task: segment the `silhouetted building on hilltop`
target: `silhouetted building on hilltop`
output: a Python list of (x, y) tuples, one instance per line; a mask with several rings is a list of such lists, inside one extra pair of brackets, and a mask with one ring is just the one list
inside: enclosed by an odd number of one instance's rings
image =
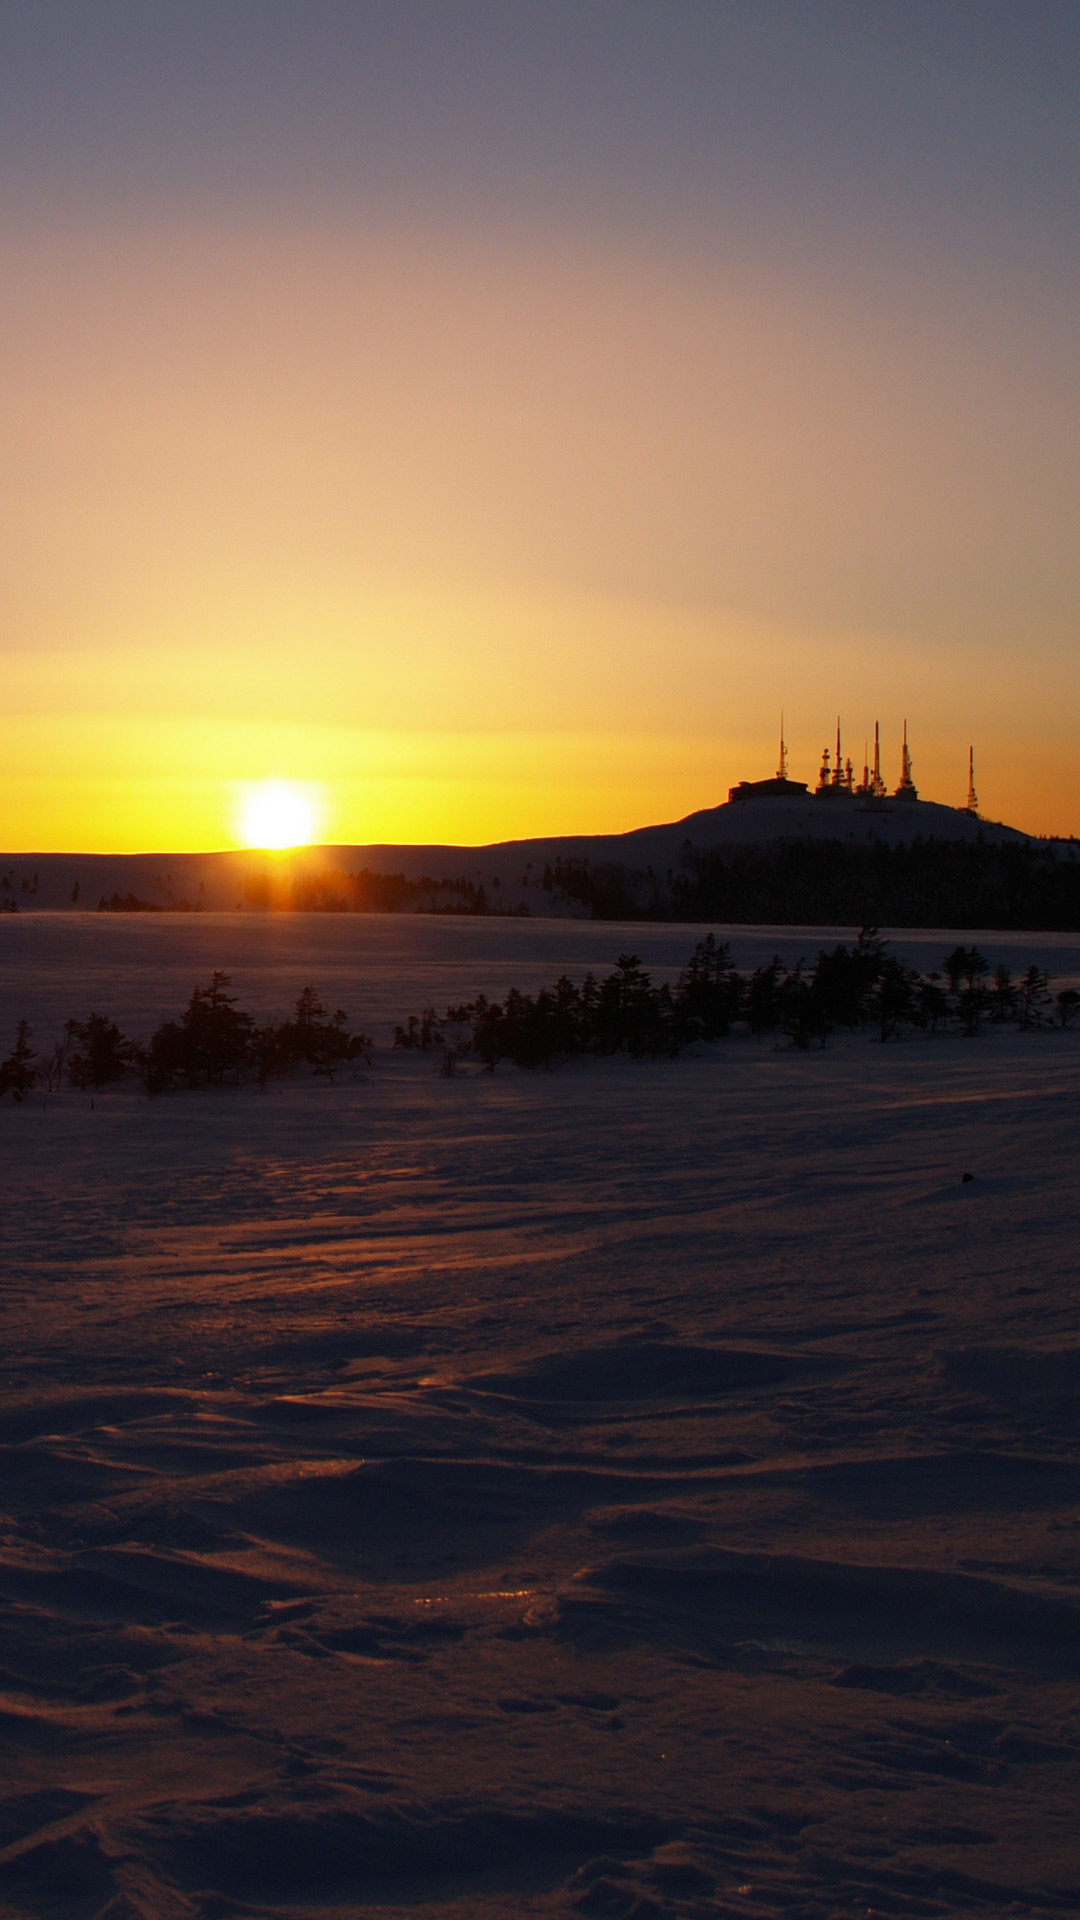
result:
[(736, 786), (729, 789), (728, 803), (771, 797), (805, 797), (808, 790), (806, 783), (791, 780), (788, 776), (788, 762), (782, 714), (778, 769), (775, 776), (758, 781), (742, 781)]
[(730, 788), (728, 798), (730, 803), (767, 797), (806, 798), (809, 789), (805, 783), (777, 777), (755, 781), (740, 781), (737, 786)]

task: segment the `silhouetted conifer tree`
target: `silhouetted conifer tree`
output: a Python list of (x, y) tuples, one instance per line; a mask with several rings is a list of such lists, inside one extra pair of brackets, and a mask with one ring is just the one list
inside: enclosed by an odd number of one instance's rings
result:
[(1017, 985), (1017, 1014), (1019, 1027), (1023, 1031), (1042, 1024), (1050, 1004), (1048, 974), (1033, 963), (1026, 970)]
[(115, 1022), (102, 1015), (94, 1013), (82, 1021), (68, 1020), (65, 1029), (67, 1037), (66, 1072), (71, 1085), (81, 1089), (98, 1088), (120, 1081), (132, 1071), (138, 1061), (139, 1053), (135, 1043), (125, 1037)]
[(17, 1022), (13, 1048), (6, 1060), (0, 1062), (0, 1096), (10, 1091), (16, 1101), (21, 1102), (34, 1085), (38, 1075), (38, 1062), (31, 1044), (32, 1029), (24, 1018)]

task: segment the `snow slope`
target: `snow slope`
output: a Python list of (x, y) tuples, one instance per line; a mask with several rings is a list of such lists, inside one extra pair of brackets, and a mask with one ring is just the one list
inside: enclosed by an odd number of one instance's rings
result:
[[(242, 1004), (261, 1016), (286, 1013), (304, 985), (313, 983), (326, 1004), (344, 1007), (352, 1022), (380, 1041), (390, 1041), (393, 1025), (431, 1001), (438, 1007), (484, 994), (501, 999), (512, 986), (533, 993), (567, 971), (579, 983), (586, 973), (607, 974), (621, 951), (636, 952), (657, 981), (675, 979), (699, 939), (711, 932), (729, 943), (736, 965), (748, 970), (778, 954), (789, 964), (859, 933), (851, 927), (722, 926), (396, 915), (88, 915), (76, 913), (0, 916), (0, 1044), (6, 1044), (18, 1018), (30, 1018), (41, 1045), (69, 1018), (104, 1012), (141, 1039), (163, 1018), (175, 1017), (215, 967), (229, 972)], [(1050, 972), (1057, 985), (1080, 985), (1080, 934), (885, 929), (894, 951), (924, 971), (940, 967), (944, 954), (959, 943), (977, 942), (992, 964), (1003, 961), (1017, 973), (1033, 961)]]
[[(1080, 1347), (1076, 1328), (1080, 1035), (1007, 1033), (880, 1046), (861, 1038), (803, 1056), (738, 1039), (672, 1062), (584, 1061), (570, 1070), (438, 1078), (430, 1059), (382, 1053), (352, 1082), (143, 1100), (135, 1088), (0, 1107), (4, 1184), (0, 1749), (0, 1915), (170, 1920), (229, 1915), (633, 1916), (1063, 1913), (1080, 1906), (1075, 1810), (1080, 1780)], [(249, 998), (350, 965), (362, 1012), (450, 991), (581, 970), (584, 938), (622, 930), (574, 926), (467, 928), (472, 944), (353, 949), (326, 920), (294, 930), (308, 945), (247, 952)], [(112, 922), (96, 947), (73, 920), (3, 927), (6, 995), (79, 1006), (114, 974), (117, 1006), (149, 1022), (182, 976), (220, 960), (225, 923), (168, 923), (204, 948), (173, 953), (157, 925)], [(689, 930), (648, 928), (655, 965)]]

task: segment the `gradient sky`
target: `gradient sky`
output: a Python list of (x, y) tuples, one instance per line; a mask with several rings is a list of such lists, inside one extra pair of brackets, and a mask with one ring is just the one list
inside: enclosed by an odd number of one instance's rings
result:
[(0, 1), (0, 695), (5, 719), (0, 844), (9, 849), (208, 847), (229, 844), (241, 785), (270, 776), (323, 785), (330, 840), (484, 840), (535, 833), (621, 830), (718, 802), (731, 782), (774, 770), (778, 708), (785, 706), (794, 773), (811, 780), (840, 709), (853, 759), (880, 717), (893, 784), (906, 715), (922, 794), (962, 805), (972, 741), (984, 813), (1038, 832), (1080, 832), (1078, 265), (1080, 11), (1073, 0), (744, 0), (376, 0)]

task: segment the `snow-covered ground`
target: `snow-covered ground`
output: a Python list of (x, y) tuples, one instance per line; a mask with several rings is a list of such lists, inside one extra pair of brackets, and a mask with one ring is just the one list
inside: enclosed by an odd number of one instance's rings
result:
[[(145, 1099), (137, 1086), (0, 1106), (3, 1200), (0, 1914), (138, 1920), (238, 1915), (631, 1916), (1063, 1913), (1080, 1907), (1080, 1475), (1077, 1286), (1080, 1033), (839, 1041), (806, 1055), (740, 1038), (674, 1061), (585, 1060), (556, 1072), (438, 1075), (431, 1059), (379, 1051), (354, 1080)], [(419, 1005), (601, 969), (629, 945), (662, 977), (693, 945), (695, 929), (429, 921), (136, 921), (38, 915), (1, 924), (3, 1015), (47, 1023), (95, 1006), (144, 1032), (218, 964), (255, 1009), (280, 1008), (307, 979), (372, 1032)], [(990, 954), (1077, 977), (1078, 948), (1062, 937), (986, 936)], [(739, 929), (737, 960), (816, 951), (834, 932)], [(895, 944), (923, 964), (939, 960), (951, 936), (915, 935)]]
[[(729, 942), (736, 965), (748, 970), (779, 953), (787, 964), (859, 933), (850, 927), (706, 926), (402, 915), (102, 915), (75, 912), (0, 916), (0, 1043), (20, 1017), (32, 1020), (42, 1041), (66, 1019), (102, 1011), (141, 1038), (163, 1017), (174, 1016), (215, 967), (229, 972), (241, 1003), (261, 1015), (286, 1012), (304, 984), (312, 983), (330, 1007), (342, 1005), (355, 1025), (388, 1042), (394, 1024), (431, 1001), (439, 1008), (483, 993), (502, 998), (511, 986), (533, 993), (565, 971), (578, 983), (588, 971), (609, 973), (620, 951), (636, 952), (657, 981), (675, 978), (699, 939), (710, 931)], [(925, 972), (958, 943), (977, 944), (994, 965), (1001, 959), (1017, 973), (1032, 961), (1048, 969), (1058, 986), (1080, 984), (1080, 935), (955, 931), (886, 931), (896, 952)]]

